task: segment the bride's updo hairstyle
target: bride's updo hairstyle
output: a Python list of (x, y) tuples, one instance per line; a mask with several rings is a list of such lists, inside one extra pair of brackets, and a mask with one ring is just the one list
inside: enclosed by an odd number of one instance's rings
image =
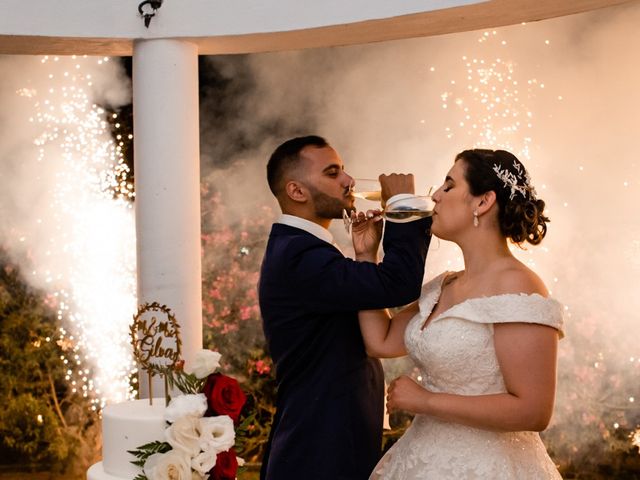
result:
[(519, 245), (526, 241), (531, 244), (536, 245), (540, 243), (546, 234), (549, 218), (544, 215), (545, 202), (537, 198), (535, 190), (531, 184), (529, 175), (521, 162), (510, 152), (503, 150), (474, 149), (463, 151), (456, 156), (456, 161), (463, 160), (465, 164), (465, 177), (472, 195), (478, 196), (490, 191), (495, 191), (498, 205), (498, 221), (502, 234), (514, 243)]

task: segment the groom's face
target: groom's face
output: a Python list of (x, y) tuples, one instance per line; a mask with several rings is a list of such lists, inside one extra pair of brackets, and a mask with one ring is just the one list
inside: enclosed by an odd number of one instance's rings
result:
[(311, 202), (315, 211), (315, 215), (321, 218), (330, 219), (341, 218), (343, 209), (349, 210), (353, 209), (355, 199), (350, 191), (354, 179), (344, 171), (344, 165), (340, 157), (334, 149), (328, 146), (320, 148), (312, 146), (307, 146), (301, 152), (304, 173), (301, 181), (308, 190)]

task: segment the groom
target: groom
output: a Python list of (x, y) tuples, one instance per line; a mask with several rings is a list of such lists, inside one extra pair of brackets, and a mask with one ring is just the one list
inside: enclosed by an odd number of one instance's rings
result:
[[(287, 140), (274, 151), (267, 165), (268, 183), (283, 212), (272, 228), (263, 261), (258, 289), (265, 336), (275, 365), (278, 388), (277, 408), (261, 472), (261, 480), (365, 480), (381, 456), (384, 380), (380, 361), (367, 356), (359, 329), (357, 311), (363, 309), (376, 309), (407, 304), (419, 297), (424, 271), (424, 263), (428, 246), (430, 219), (401, 224), (387, 223), (383, 243), (385, 255), (382, 263), (357, 262), (345, 257), (333, 243), (332, 234), (327, 230), (332, 219), (341, 217), (343, 209), (351, 211), (355, 205), (351, 189), (354, 180), (346, 173), (338, 153), (322, 137), (308, 136)], [(398, 193), (413, 193), (413, 177), (409, 175), (381, 176), (383, 201)], [(369, 243), (376, 249), (378, 240), (370, 239)]]

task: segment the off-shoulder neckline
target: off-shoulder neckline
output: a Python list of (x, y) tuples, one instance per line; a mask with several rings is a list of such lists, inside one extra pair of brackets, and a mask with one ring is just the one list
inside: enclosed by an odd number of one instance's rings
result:
[(465, 304), (472, 301), (489, 300), (504, 297), (518, 297), (539, 298), (542, 300), (557, 301), (548, 296), (544, 296), (538, 293), (526, 293), (522, 292), (518, 293), (505, 293), (474, 297), (470, 297), (459, 302), (449, 307), (430, 320), (429, 319), (433, 310), (439, 302), (442, 292), (443, 284), (449, 275), (457, 272), (446, 271), (439, 275), (442, 277), (437, 283), (437, 289), (431, 293), (435, 294), (435, 298), (432, 302), (431, 307), (423, 323), (420, 328), (421, 331), (424, 331), (428, 325), (433, 323), (454, 309), (460, 307)]

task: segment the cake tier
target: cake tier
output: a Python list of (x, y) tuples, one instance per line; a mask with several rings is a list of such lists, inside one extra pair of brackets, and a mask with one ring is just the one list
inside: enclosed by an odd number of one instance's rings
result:
[(107, 406), (103, 411), (102, 425), (103, 441), (103, 461), (92, 466), (87, 473), (88, 480), (101, 480), (132, 479), (142, 473), (141, 469), (130, 463), (135, 457), (127, 452), (153, 441), (163, 441), (166, 423), (163, 417), (165, 409), (165, 402), (163, 398), (155, 398), (151, 406), (148, 399), (130, 401)]
[[(107, 474), (104, 470), (103, 462), (100, 462), (93, 465), (88, 469), (87, 474), (87, 480), (125, 480), (121, 477), (116, 476)], [(133, 476), (129, 478), (134, 478)]]

